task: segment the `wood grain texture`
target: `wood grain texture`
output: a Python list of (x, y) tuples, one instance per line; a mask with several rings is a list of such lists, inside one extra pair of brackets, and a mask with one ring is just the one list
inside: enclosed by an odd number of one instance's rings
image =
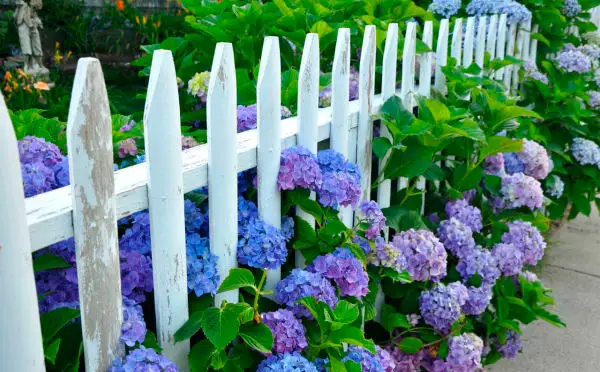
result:
[(448, 51), (449, 25), (449, 19), (442, 19), (440, 24), (436, 48), (435, 62), (435, 66), (434, 87), (438, 92), (444, 93), (446, 89), (446, 79), (441, 69), (447, 65)]

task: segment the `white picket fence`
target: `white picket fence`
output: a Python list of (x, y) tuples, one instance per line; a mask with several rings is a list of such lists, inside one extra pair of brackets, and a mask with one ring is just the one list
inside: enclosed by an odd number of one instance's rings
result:
[[(237, 266), (237, 172), (258, 168), (258, 205), (261, 216), (270, 224), (280, 227), (281, 197), (276, 184), (281, 149), (300, 144), (316, 153), (318, 142), (329, 139), (331, 147), (358, 164), (363, 175), (362, 199), (370, 199), (371, 171), (372, 116), (390, 96), (398, 94), (409, 109), (415, 105), (414, 94), (429, 96), (432, 81), (435, 89), (446, 90), (442, 68), (448, 61), (448, 52), (466, 67), (474, 61), (482, 65), (485, 51), (498, 58), (509, 55), (535, 60), (537, 41), (530, 38), (530, 24), (506, 26), (506, 15), (492, 15), (489, 20), (482, 16), (476, 31), (474, 18), (467, 19), (464, 35), (461, 18), (456, 20), (449, 49), (449, 20), (441, 21), (435, 51), (416, 56), (417, 23), (408, 23), (402, 55), (402, 82), (399, 93), (396, 88), (398, 55), (398, 24), (389, 24), (384, 50), (382, 92), (375, 96), (376, 32), (374, 25), (365, 28), (360, 64), (359, 100), (349, 102), (350, 46), (350, 29), (339, 29), (333, 65), (332, 107), (318, 109), (320, 65), (319, 39), (316, 34), (307, 34), (300, 68), (297, 117), (280, 120), (281, 69), (278, 37), (267, 37), (264, 43), (257, 89), (258, 129), (236, 134), (236, 80), (233, 49), (230, 43), (218, 43), (211, 71), (207, 108), (208, 143), (180, 152), (180, 116), (175, 66), (170, 51), (159, 50), (154, 52), (144, 117), (146, 162), (113, 173), (113, 151), (109, 105), (100, 63), (94, 58), (82, 58), (78, 64), (71, 100), (67, 133), (71, 186), (24, 199), (15, 136), (3, 98), (0, 103), (0, 150), (2, 165), (0, 169), (0, 284), (0, 371), (44, 371), (44, 358), (31, 253), (73, 236), (75, 240), (86, 371), (105, 371), (117, 356), (122, 314), (117, 228), (117, 219), (145, 209), (150, 211), (156, 318), (158, 340), (167, 356), (184, 371), (188, 369), (186, 356), (190, 347), (189, 342), (174, 343), (173, 334), (188, 318), (183, 197), (185, 193), (209, 185), (210, 250), (219, 257), (219, 275), (224, 279), (230, 269)], [(509, 87), (516, 85), (517, 68), (507, 66), (495, 76)], [(377, 199), (382, 207), (390, 206), (391, 182), (385, 181), (377, 189)], [(423, 43), (433, 46), (433, 23), (429, 21), (424, 23)], [(238, 290), (216, 295), (215, 303), (238, 301)], [(268, 277), (268, 287), (273, 288), (280, 278), (280, 270), (273, 270)], [(345, 223), (353, 222), (352, 210), (346, 209), (341, 212)], [(298, 211), (301, 217), (315, 224), (310, 216)], [(297, 266), (303, 266), (301, 257), (296, 256)], [(386, 128), (382, 125), (382, 135), (389, 136)]]

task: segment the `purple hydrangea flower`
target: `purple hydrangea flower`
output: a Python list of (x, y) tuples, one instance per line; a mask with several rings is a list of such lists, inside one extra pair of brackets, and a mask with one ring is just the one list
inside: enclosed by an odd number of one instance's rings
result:
[(523, 173), (525, 169), (525, 165), (523, 161), (517, 156), (517, 153), (503, 153), (504, 162), (505, 166), (505, 171), (509, 174), (519, 173)]
[(126, 139), (121, 141), (119, 146), (118, 153), (118, 157), (120, 158), (124, 158), (128, 156), (134, 156), (138, 153), (138, 149), (134, 138), (128, 138)]
[(497, 153), (499, 154), (491, 155), (485, 158), (485, 170), (484, 168), (485, 173), (495, 175), (502, 175), (504, 171), (505, 163), (505, 159), (502, 153)]
[(340, 289), (340, 295), (345, 296), (364, 297), (368, 292), (368, 284), (369, 278), (360, 261), (346, 248), (337, 248), (334, 252), (326, 255), (318, 256), (306, 270), (317, 273), (328, 279), (333, 280)]
[(600, 92), (594, 91), (590, 91), (588, 92), (589, 98), (588, 103), (591, 108), (596, 109), (600, 108)]
[(448, 339), (448, 354), (445, 361), (437, 360), (434, 363), (433, 371), (436, 372), (461, 371), (478, 371), (481, 367), (481, 358), (484, 344), (482, 339), (473, 333), (465, 333), (458, 336), (453, 336)]
[(539, 281), (539, 280), (538, 276), (534, 273), (530, 271), (525, 271), (521, 273), (521, 274), (525, 280), (526, 280), (529, 282), (535, 282)]
[(503, 275), (508, 276), (515, 275), (522, 271), (523, 263), (523, 254), (517, 247), (512, 244), (499, 243), (494, 246), (492, 253), (498, 264), (498, 267)]
[(506, 0), (501, 2), (497, 8), (497, 13), (502, 14), (507, 14), (507, 23), (509, 25), (522, 23), (531, 20), (532, 15), (526, 6), (515, 1), (511, 0)]
[(130, 131), (135, 125), (136, 124), (135, 120), (130, 120), (129, 122), (120, 127), (119, 131), (123, 133), (126, 132)]
[(277, 181), (279, 190), (292, 190), (298, 187), (308, 189), (315, 191), (321, 187), (323, 177), (315, 156), (307, 149), (298, 145), (297, 147), (285, 149), (281, 155), (281, 163)]
[(547, 85), (549, 82), (547, 75), (539, 71), (537, 67), (534, 62), (530, 61), (526, 61), (523, 65), (524, 70), (525, 74), (525, 77), (528, 78), (539, 81), (540, 82)]
[(25, 196), (29, 197), (50, 191), (58, 187), (55, 176), (54, 171), (50, 168), (46, 166), (41, 162), (37, 162), (33, 163), (21, 163), (21, 175), (23, 180), (24, 192)]
[(280, 309), (274, 312), (262, 313), (262, 322), (269, 327), (274, 337), (273, 352), (276, 353), (285, 353), (295, 351), (301, 351), (308, 346), (305, 335), (305, 329), (301, 322), (297, 319), (291, 311), (284, 309)]
[(528, 176), (538, 179), (545, 179), (550, 171), (550, 160), (547, 152), (545, 148), (534, 141), (523, 139), (523, 146), (521, 151), (516, 153), (504, 153), (505, 167), (507, 173), (512, 174), (521, 172)]
[(289, 216), (284, 216), (282, 217), (281, 228), (281, 233), (286, 241), (289, 241), (293, 238), (294, 234), (294, 229), (295, 223), (293, 218)]
[(366, 218), (366, 220), (369, 226), (365, 233), (367, 239), (373, 240), (380, 235), (380, 232), (385, 228), (386, 219), (381, 210), (378, 204), (374, 201), (364, 201), (360, 203), (359, 209)]
[(293, 269), (289, 276), (282, 280), (277, 284), (275, 294), (276, 300), (279, 304), (286, 305), (296, 316), (305, 317), (312, 319), (312, 316), (306, 307), (296, 302), (305, 297), (314, 297), (319, 301), (325, 302), (329, 307), (334, 308), (337, 304), (338, 300), (335, 289), (329, 281), (320, 274), (299, 269)]
[(396, 364), (395, 360), (392, 356), (389, 351), (379, 346), (376, 346), (377, 355), (376, 355), (380, 365), (382, 366), (382, 370), (380, 371), (387, 372), (395, 372), (396, 368)]
[(474, 232), (480, 232), (482, 228), (482, 220), (481, 211), (476, 207), (469, 205), (467, 201), (463, 199), (455, 199), (457, 200), (450, 201), (446, 203), (445, 209), (448, 219), (454, 217), (468, 227)]
[(45, 140), (45, 139), (32, 136), (27, 136), (18, 142), (17, 146), (19, 151), (19, 156), (21, 163), (42, 163), (47, 167), (52, 168), (63, 160), (63, 156), (58, 147), (54, 144)]
[(576, 16), (582, 11), (582, 7), (579, 3), (578, 0), (564, 0), (563, 6), (560, 10), (562, 14), (569, 18), (572, 18)]
[(77, 274), (75, 266), (76, 261), (75, 256), (74, 239), (71, 238), (52, 245), (40, 252), (40, 254), (53, 254), (65, 260), (71, 267), (60, 269), (45, 270), (35, 273), (37, 292), (40, 295), (45, 295), (39, 302), (40, 313), (44, 313), (61, 307), (79, 308), (79, 303)]
[(422, 351), (415, 354), (407, 354), (400, 350), (397, 346), (393, 345), (386, 345), (385, 348), (390, 354), (395, 363), (396, 367), (392, 372), (421, 372), (421, 362), (426, 352)]
[(468, 254), (461, 257), (456, 267), (457, 271), (459, 272), (463, 279), (467, 280), (471, 277), (476, 274), (480, 275), (484, 284), (493, 285), (500, 275), (496, 260), (492, 255), (490, 251), (477, 246)]
[(62, 187), (66, 186), (70, 184), (69, 172), (69, 168), (68, 157), (64, 156), (62, 161), (58, 163), (53, 167), (53, 171), (54, 171), (57, 184), (57, 187)]
[[(421, 314), (425, 323), (431, 326), (437, 331), (443, 334), (447, 334), (450, 330), (452, 324), (458, 320), (461, 316), (461, 306), (463, 306), (468, 298), (468, 291), (462, 284), (455, 282), (453, 286), (441, 284), (430, 290), (422, 292), (419, 301), (419, 305)], [(467, 298), (464, 297), (467, 292)]]
[(143, 343), (147, 331), (141, 306), (137, 304), (133, 301), (123, 296), (123, 322), (121, 328), (121, 334), (120, 341), (130, 347), (134, 347), (138, 343)]
[(220, 278), (218, 274), (217, 267), (218, 257), (210, 253), (209, 246), (209, 242), (208, 238), (202, 238), (198, 233), (190, 233), (186, 235), (187, 274), (188, 292), (194, 292), (198, 297), (208, 293), (214, 295), (218, 288)]
[(495, 197), (492, 201), (492, 208), (497, 211), (504, 209), (513, 209), (525, 206), (533, 210), (543, 207), (543, 193), (540, 182), (533, 178), (522, 173), (515, 173), (515, 174), (503, 176), (500, 191), (501, 197)]
[(574, 72), (580, 74), (590, 72), (592, 68), (592, 61), (589, 56), (578, 50), (565, 50), (560, 52), (559, 52), (556, 58), (556, 63), (557, 61), (559, 67), (564, 69), (568, 72)]
[(350, 174), (345, 172), (327, 172), (323, 174), (321, 186), (319, 187), (317, 191), (319, 203), (328, 207), (337, 207), (338, 205), (354, 207), (359, 201), (361, 192), (359, 183), (355, 181), (354, 177)]
[(23, 183), (25, 196), (29, 197), (65, 186), (69, 184), (68, 159), (61, 154), (57, 146), (40, 138), (28, 136), (18, 142), (17, 146), (21, 163), (21, 172)]
[(146, 293), (153, 291), (152, 261), (150, 257), (136, 251), (120, 251), (121, 273), (121, 284), (122, 294), (137, 303), (145, 302), (146, 298)]
[(581, 138), (575, 138), (571, 146), (571, 151), (573, 155), (579, 164), (584, 165), (594, 165), (600, 168), (600, 149), (598, 145), (593, 141), (587, 139)]
[(387, 243), (385, 241), (382, 237), (377, 237), (375, 240), (375, 249), (371, 250), (368, 240), (360, 239), (359, 242), (365, 244), (369, 249), (367, 253), (367, 261), (371, 264), (378, 266), (391, 268), (399, 272), (402, 272), (406, 266), (406, 260), (401, 251), (396, 248), (393, 244)]
[(257, 372), (317, 372), (316, 366), (298, 352), (289, 353), (274, 355), (269, 356), (269, 357), (261, 362), (258, 367)]
[(149, 254), (151, 251), (150, 223), (148, 211), (140, 211), (130, 216), (128, 220), (132, 223), (129, 228), (125, 230), (119, 241), (119, 247), (121, 251), (129, 252), (134, 251), (143, 254)]
[(462, 307), (463, 313), (470, 315), (478, 315), (484, 312), (491, 300), (493, 294), (491, 285), (484, 285), (480, 287), (474, 287), (472, 286), (468, 287), (469, 298)]
[(474, 199), (477, 194), (477, 189), (474, 188), (463, 192), (462, 195), (463, 195), (463, 199), (467, 201), (469, 204)]
[[(349, 100), (352, 101), (358, 99), (359, 79), (359, 75), (357, 70), (353, 67), (351, 67), (349, 78)], [(332, 86), (331, 84), (320, 91), (319, 96), (319, 107), (327, 107), (331, 105), (332, 93)]]
[(348, 353), (342, 360), (342, 362), (346, 362), (348, 360), (361, 364), (362, 370), (364, 372), (377, 372), (384, 371), (384, 368), (378, 356), (361, 347), (351, 345), (348, 349)]
[(523, 255), (523, 264), (535, 265), (543, 256), (546, 244), (541, 234), (538, 229), (528, 222), (517, 220), (517, 221), (506, 223), (510, 230), (502, 235), (502, 240), (504, 243), (511, 244), (521, 251)]
[(164, 372), (177, 372), (178, 370), (177, 366), (162, 354), (159, 354), (153, 349), (140, 346), (139, 348), (131, 351), (124, 359), (120, 358), (114, 361), (108, 372), (137, 372), (141, 371)]
[[(257, 128), (257, 104), (253, 104), (248, 106), (238, 105), (237, 110), (237, 131), (242, 132), (253, 129)], [(291, 112), (286, 106), (281, 106), (281, 119), (286, 118), (291, 116)]]
[(399, 233), (395, 235), (392, 241), (392, 245), (406, 258), (406, 269), (409, 273), (412, 279), (422, 281), (430, 279), (436, 281), (446, 276), (447, 264), (447, 254), (441, 242), (430, 231), (410, 229)]
[(448, 18), (458, 12), (462, 6), (461, 1), (457, 0), (435, 0), (428, 6), (428, 11), (438, 15), (444, 18)]
[(470, 254), (470, 253), (475, 247), (475, 242), (473, 236), (472, 230), (454, 217), (447, 220), (442, 221), (439, 226), (436, 234), (446, 249), (447, 249), (454, 255), (459, 258)]
[(242, 264), (257, 268), (275, 269), (281, 266), (285, 261), (288, 255), (286, 244), (286, 240), (279, 230), (273, 226), (266, 223), (260, 219), (253, 219), (248, 221), (243, 231), (243, 235), (239, 236), (237, 255), (238, 261)]
[(506, 336), (506, 342), (502, 345), (498, 339), (494, 339), (494, 344), (497, 350), (501, 353), (503, 357), (508, 359), (515, 358), (520, 350), (521, 350), (522, 346), (521, 338), (519, 334), (509, 329)]

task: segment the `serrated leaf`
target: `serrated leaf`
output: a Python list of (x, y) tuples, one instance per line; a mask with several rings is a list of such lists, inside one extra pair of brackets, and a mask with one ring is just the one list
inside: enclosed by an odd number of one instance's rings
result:
[(253, 275), (251, 271), (247, 269), (239, 268), (230, 269), (229, 274), (223, 281), (219, 288), (218, 293), (225, 292), (241, 288), (247, 288), (245, 287), (255, 288), (255, 280)]
[(274, 338), (270, 329), (263, 323), (258, 324), (250, 323), (241, 325), (239, 333), (240, 337), (252, 348), (262, 353), (269, 353), (273, 347)]
[(333, 311), (334, 320), (340, 323), (349, 324), (355, 321), (359, 316), (359, 312), (358, 305), (349, 302), (344, 300), (340, 300)]
[(202, 329), (207, 337), (216, 348), (220, 350), (224, 348), (236, 338), (240, 325), (238, 314), (234, 311), (226, 307), (224, 308), (209, 308), (204, 311), (201, 321)]
[(514, 140), (507, 137), (501, 136), (492, 136), (487, 139), (487, 143), (481, 151), (480, 155), (482, 160), (488, 156), (496, 154), (502, 152), (517, 152), (521, 151), (522, 147), (522, 140)]
[(353, 345), (360, 346), (375, 354), (376, 352), (374, 341), (365, 339), (363, 331), (359, 328), (347, 325), (335, 330), (330, 333), (329, 339), (335, 343), (347, 343)]

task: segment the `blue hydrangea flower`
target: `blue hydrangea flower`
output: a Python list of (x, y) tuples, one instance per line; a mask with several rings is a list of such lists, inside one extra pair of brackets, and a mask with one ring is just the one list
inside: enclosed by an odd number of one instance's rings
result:
[(564, 50), (559, 52), (555, 59), (559, 67), (567, 71), (568, 72), (572, 72), (580, 74), (590, 72), (592, 68), (592, 61), (589, 56), (578, 50)]
[(376, 239), (380, 235), (381, 231), (385, 228), (386, 219), (381, 210), (378, 204), (374, 201), (364, 201), (360, 203), (359, 209), (361, 213), (366, 217), (366, 221), (369, 226), (365, 233), (366, 238), (372, 240)]
[(467, 14), (471, 16), (480, 16), (485, 15), (494, 14), (498, 13), (498, 9), (501, 4), (505, 2), (505, 0), (472, 0), (466, 7)]
[(508, 276), (515, 275), (522, 271), (523, 265), (523, 255), (521, 251), (516, 247), (513, 244), (499, 243), (493, 247), (492, 254), (496, 260), (499, 268), (503, 275)]
[(207, 293), (214, 295), (218, 288), (220, 278), (218, 274), (217, 267), (218, 257), (210, 252), (208, 238), (202, 238), (198, 233), (186, 234), (187, 275), (188, 291), (193, 292), (199, 297)]
[(516, 173), (511, 175), (506, 175), (502, 177), (500, 193), (502, 197), (494, 197), (491, 202), (492, 209), (496, 211), (504, 209), (513, 209), (521, 207), (526, 207), (533, 210), (543, 207), (543, 193), (540, 182), (533, 178), (522, 173)]
[(334, 281), (340, 290), (340, 295), (345, 296), (352, 296), (360, 298), (364, 296), (368, 293), (368, 284), (369, 278), (360, 261), (346, 248), (337, 248), (333, 254), (327, 254), (322, 256), (318, 256), (307, 269), (308, 271), (315, 272), (326, 278)]
[(459, 258), (470, 254), (475, 247), (475, 242), (473, 236), (472, 230), (454, 217), (452, 217), (448, 220), (441, 221), (436, 234), (446, 249), (450, 251), (454, 255)]
[(468, 291), (462, 284), (455, 282), (453, 286), (441, 284), (430, 290), (422, 292), (419, 301), (419, 306), (421, 314), (425, 323), (431, 326), (437, 331), (443, 334), (447, 334), (450, 331), (451, 325), (461, 317), (461, 306), (463, 306), (468, 298)]
[(517, 221), (506, 223), (510, 230), (504, 233), (501, 240), (505, 243), (514, 245), (523, 255), (523, 263), (529, 265), (536, 265), (539, 260), (543, 257), (546, 246), (546, 243), (538, 229), (529, 222), (517, 220)]
[(325, 207), (350, 206), (355, 207), (360, 199), (360, 185), (351, 174), (344, 172), (327, 172), (323, 174), (322, 183), (317, 191), (319, 203)]
[(266, 223), (260, 219), (252, 219), (246, 224), (242, 234), (239, 238), (238, 243), (237, 257), (239, 262), (252, 267), (259, 268), (275, 269), (281, 266), (285, 261), (288, 255), (286, 244), (286, 240), (279, 230), (273, 226)]
[(372, 265), (391, 268), (401, 273), (407, 265), (406, 258), (400, 250), (392, 244), (388, 243), (381, 237), (377, 237), (375, 240), (375, 249), (371, 250), (368, 241), (362, 238), (358, 240), (362, 248), (365, 243), (369, 250), (365, 252), (367, 255), (367, 261)]
[(589, 98), (588, 103), (591, 108), (595, 109), (599, 109), (600, 107), (600, 92), (596, 91), (589, 91), (588, 94)]
[(243, 197), (238, 197), (238, 234), (244, 235), (244, 230), (248, 224), (249, 221), (259, 218), (259, 212), (257, 206), (252, 201), (244, 199)]
[(516, 153), (504, 153), (505, 169), (508, 174), (521, 173), (539, 180), (546, 178), (550, 171), (550, 159), (545, 148), (536, 142), (531, 140), (523, 139), (523, 145), (522, 150)]
[(316, 366), (298, 352), (289, 353), (274, 355), (269, 356), (269, 357), (261, 362), (258, 367), (257, 372), (317, 372)]
[(392, 244), (406, 259), (406, 270), (409, 272), (411, 279), (420, 281), (431, 280), (437, 281), (446, 276), (447, 264), (447, 254), (445, 248), (435, 235), (429, 231), (412, 229), (398, 233), (393, 237)]
[(328, 369), (329, 363), (329, 358), (315, 358), (314, 362), (313, 362), (318, 372), (329, 372), (329, 367)]
[(295, 223), (293, 218), (289, 216), (284, 216), (282, 217), (281, 228), (281, 233), (286, 241), (289, 241), (293, 238), (294, 234), (294, 229)]
[(494, 344), (497, 350), (501, 353), (504, 358), (510, 359), (515, 358), (522, 347), (522, 343), (520, 335), (512, 330), (507, 330), (506, 341), (503, 345), (496, 337), (494, 340)]
[(481, 211), (476, 207), (469, 205), (467, 201), (463, 199), (456, 199), (446, 203), (445, 209), (448, 219), (453, 217), (455, 218), (468, 227), (474, 232), (480, 232), (482, 228), (482, 220)]
[(276, 353), (286, 353), (296, 351), (301, 351), (308, 346), (305, 335), (305, 329), (301, 322), (294, 315), (291, 311), (284, 309), (280, 309), (274, 312), (262, 313), (262, 322), (270, 329), (274, 337), (273, 352)]
[(561, 9), (561, 13), (567, 17), (572, 18), (576, 16), (582, 11), (582, 7), (579, 3), (578, 0), (564, 0), (563, 6)]
[(146, 298), (146, 293), (151, 292), (153, 287), (152, 261), (150, 257), (139, 252), (135, 251), (126, 251), (120, 250), (121, 276), (121, 286), (122, 294), (137, 303), (145, 302)]
[(436, 372), (451, 371), (477, 371), (481, 369), (481, 358), (484, 345), (483, 340), (473, 333), (465, 333), (460, 335), (450, 337), (448, 341), (448, 354), (445, 361), (439, 360), (435, 360), (433, 370)]
[(137, 304), (133, 301), (123, 296), (123, 322), (121, 328), (121, 334), (120, 341), (126, 345), (132, 347), (139, 343), (141, 344), (145, 339), (146, 333), (147, 331), (141, 306)]
[(444, 18), (448, 18), (456, 13), (460, 10), (461, 6), (461, 1), (457, 0), (433, 0), (427, 10)]
[(531, 13), (526, 6), (515, 1), (510, 0), (506, 0), (501, 3), (497, 8), (497, 13), (502, 14), (507, 14), (507, 24), (509, 25), (521, 23), (529, 21), (532, 17)]
[(184, 202), (185, 226), (186, 233), (198, 233), (202, 235), (208, 235), (208, 229), (209, 223), (208, 218), (208, 214), (204, 213), (191, 201), (186, 199)]
[(21, 164), (21, 172), (23, 183), (25, 196), (29, 197), (65, 186), (69, 184), (68, 159), (61, 154), (57, 146), (40, 138), (31, 136), (27, 136), (22, 140), (18, 141), (17, 145)]
[[(248, 106), (238, 105), (237, 110), (237, 128), (238, 132), (242, 132), (253, 129), (257, 128), (257, 104), (253, 104)], [(286, 106), (281, 106), (281, 119), (286, 118), (291, 116), (291, 112)]]
[(163, 372), (177, 372), (178, 370), (177, 366), (162, 354), (159, 354), (153, 349), (140, 346), (139, 348), (131, 351), (124, 359), (117, 358), (109, 369), (109, 372), (138, 372), (142, 371)]
[(321, 187), (322, 181), (322, 173), (316, 158), (309, 150), (300, 146), (289, 148), (282, 151), (281, 158), (281, 163), (277, 181), (279, 190), (292, 190), (298, 187), (308, 189), (315, 191)]
[(503, 153), (504, 162), (505, 166), (505, 171), (509, 174), (519, 173), (523, 173), (525, 169), (525, 165), (520, 159), (517, 155), (517, 153)]
[(306, 307), (296, 302), (305, 297), (314, 297), (319, 301), (323, 301), (329, 306), (334, 309), (337, 304), (338, 300), (335, 289), (329, 281), (320, 274), (299, 269), (293, 269), (289, 276), (280, 281), (277, 285), (275, 293), (276, 301), (280, 304), (285, 305), (297, 316), (312, 319), (312, 316)]
[(463, 279), (467, 280), (474, 275), (478, 273), (481, 277), (484, 284), (493, 285), (500, 275), (496, 260), (492, 255), (489, 250), (480, 247), (476, 247), (468, 254), (461, 257), (456, 267), (457, 270)]
[(352, 345), (348, 347), (348, 352), (346, 356), (342, 359), (342, 362), (346, 362), (348, 360), (361, 364), (363, 372), (377, 372), (384, 371), (384, 368), (379, 359), (376, 355), (361, 347)]
[(468, 289), (469, 298), (462, 307), (463, 313), (470, 315), (478, 315), (484, 312), (487, 307), (490, 303), (493, 294), (492, 290), (492, 286), (484, 285), (480, 287), (476, 287), (470, 286)]
[(593, 141), (587, 139), (581, 138), (574, 138), (573, 142), (571, 146), (571, 151), (573, 155), (579, 164), (584, 165), (594, 165), (600, 168), (600, 149), (598, 145)]
[(148, 211), (140, 211), (130, 216), (131, 226), (124, 232), (119, 241), (119, 250), (128, 252), (133, 251), (144, 254), (149, 254), (151, 250), (150, 220)]
[(524, 73), (525, 73), (525, 77), (534, 80), (536, 80), (546, 85), (550, 84), (549, 83), (549, 80), (547, 75), (539, 71), (537, 67), (534, 62), (530, 61), (526, 61), (523, 65)]

